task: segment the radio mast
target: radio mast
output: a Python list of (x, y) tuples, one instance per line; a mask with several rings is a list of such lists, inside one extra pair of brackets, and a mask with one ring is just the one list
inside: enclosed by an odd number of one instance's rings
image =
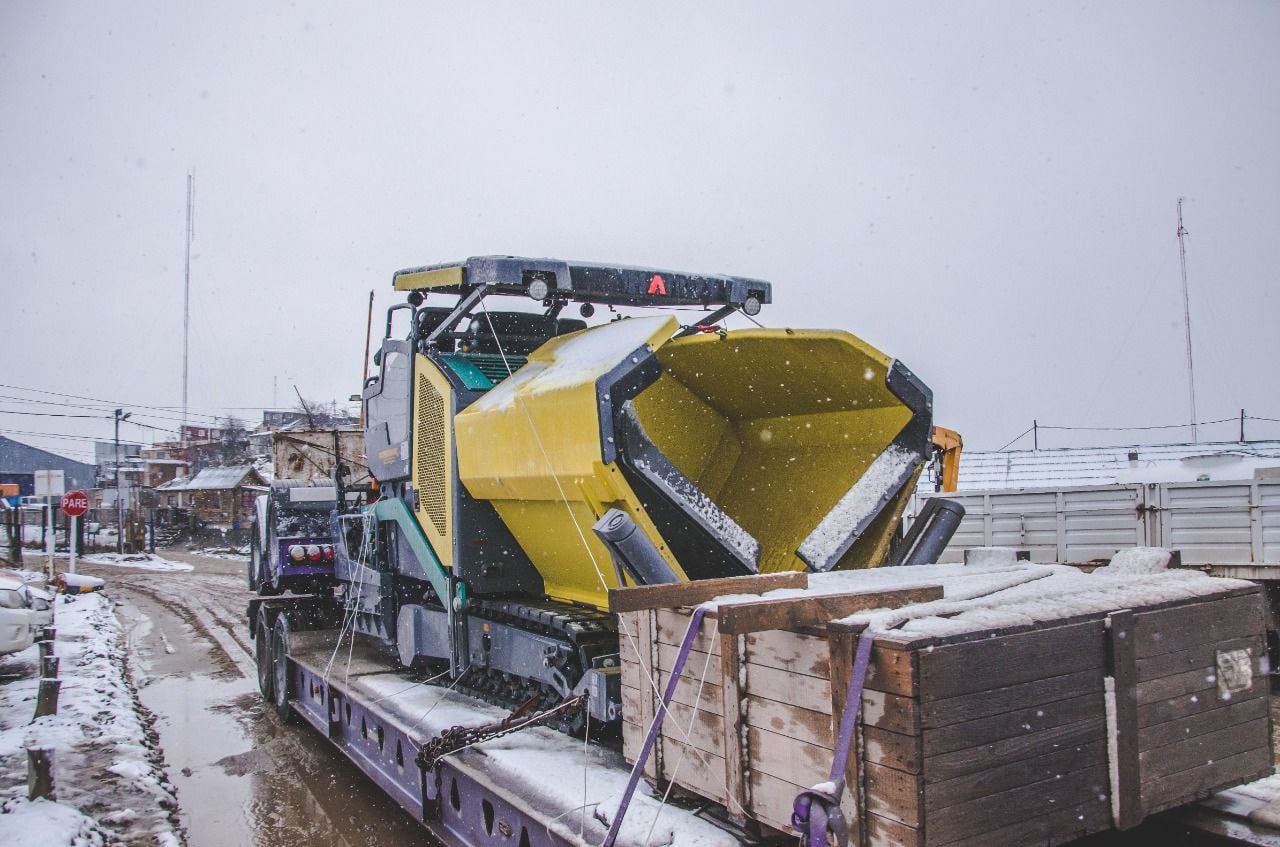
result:
[(1183, 298), (1187, 373), (1188, 379), (1191, 438), (1193, 443), (1198, 441), (1197, 430), (1197, 418), (1191, 330), (1188, 287), (1186, 265), (1185, 237), (1188, 233), (1183, 224), (1182, 209), (1184, 197), (1177, 200), (1177, 212), (1178, 226), (1177, 230), (1181, 267), (1181, 281)]
[(184, 293), (182, 389), (182, 404), (181, 427), (179, 441), (185, 443), (188, 418), (188, 403), (189, 393), (188, 389), (189, 367), (189, 311), (191, 268), (191, 245), (194, 239), (194, 168), (187, 174), (187, 188)]

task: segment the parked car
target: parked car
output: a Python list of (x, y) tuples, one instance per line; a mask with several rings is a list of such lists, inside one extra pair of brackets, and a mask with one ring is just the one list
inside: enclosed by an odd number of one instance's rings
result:
[(13, 586), (6, 580), (0, 583), (0, 655), (22, 651), (33, 643), (34, 614), (27, 604), (21, 590), (24, 586), (19, 582)]
[(52, 597), (42, 589), (30, 586), (16, 577), (0, 576), (0, 655), (18, 652), (29, 647), (40, 629), (52, 623)]

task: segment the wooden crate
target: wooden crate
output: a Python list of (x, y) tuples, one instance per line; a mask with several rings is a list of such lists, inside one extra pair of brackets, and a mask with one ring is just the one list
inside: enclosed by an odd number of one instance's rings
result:
[[(912, 638), (888, 632), (877, 635), (863, 697), (857, 761), (851, 764), (844, 809), (859, 842), (876, 845), (1057, 844), (1114, 826), (1129, 828), (1148, 815), (1270, 773), (1271, 753), (1261, 591), (1257, 587), (1224, 582), (1225, 589), (1191, 600), (1079, 616), (1031, 626), (937, 638)], [(801, 790), (827, 780), (837, 727), (858, 634), (841, 626), (723, 633), (724, 613), (705, 617), (644, 773), (722, 804), (732, 814), (788, 833), (792, 802)], [(657, 709), (690, 618), (688, 607), (622, 611), (623, 645), (624, 754), (633, 762)]]

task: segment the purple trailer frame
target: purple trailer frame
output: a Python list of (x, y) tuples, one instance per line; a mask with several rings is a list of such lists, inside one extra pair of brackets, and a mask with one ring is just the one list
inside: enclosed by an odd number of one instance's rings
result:
[(416, 761), (420, 745), (410, 729), (372, 703), (368, 703), (334, 678), (329, 679), (291, 656), (288, 661), (293, 708), (306, 722), (329, 739), (355, 765), (431, 833), (446, 843), (480, 847), (568, 847), (576, 843), (549, 830), (547, 818), (513, 793), (496, 784), (490, 784), (448, 758), (439, 761), (432, 772), (425, 771)]

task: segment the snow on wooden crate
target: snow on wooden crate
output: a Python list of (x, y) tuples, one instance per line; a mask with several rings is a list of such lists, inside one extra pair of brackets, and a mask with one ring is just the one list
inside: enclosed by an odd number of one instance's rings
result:
[[(861, 755), (848, 772), (856, 795), (845, 799), (846, 814), (873, 844), (950, 845), (998, 841), (1059, 843), (1113, 826), (1131, 827), (1148, 815), (1268, 773), (1271, 761), (1261, 593), (1256, 585), (1189, 572), (1131, 573), (1106, 569), (1089, 576), (1072, 567), (1020, 564), (976, 567), (953, 565), (808, 576), (807, 587), (751, 587), (762, 595), (718, 598), (701, 626), (645, 773), (726, 806), (730, 813), (787, 832), (793, 798), (801, 790), (827, 779), (857, 631), (868, 626), (876, 638), (862, 704)], [(668, 595), (637, 599), (623, 614), (624, 755), (633, 762), (657, 710), (694, 605), (712, 594), (682, 596), (669, 585)], [(810, 601), (810, 619), (861, 593), (925, 590), (940, 585), (942, 598), (827, 618), (829, 626), (722, 632), (730, 607), (752, 609)]]

